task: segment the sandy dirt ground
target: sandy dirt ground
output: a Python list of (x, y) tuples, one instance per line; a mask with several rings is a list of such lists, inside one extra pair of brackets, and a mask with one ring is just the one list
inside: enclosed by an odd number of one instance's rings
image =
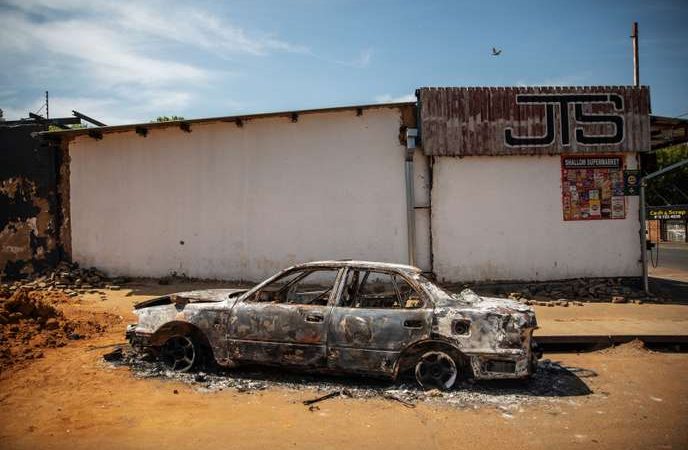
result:
[(675, 335), (688, 335), (688, 305), (682, 304), (639, 304), (585, 303), (584, 306), (554, 307), (534, 306), (540, 328), (535, 333), (541, 335)]
[[(424, 402), (411, 409), (399, 403), (383, 399), (334, 398), (320, 403), (316, 411), (310, 411), (300, 401), (317, 396), (317, 392), (276, 387), (244, 394), (233, 389), (204, 393), (187, 384), (172, 380), (135, 378), (127, 367), (113, 367), (101, 359), (107, 345), (122, 341), (124, 324), (133, 320), (131, 304), (158, 294), (209, 286), (203, 283), (162, 286), (142, 282), (131, 290), (112, 291), (103, 302), (97, 295), (86, 295), (78, 305), (61, 306), (69, 317), (71, 308), (110, 314), (122, 320), (110, 320), (106, 331), (89, 338), (70, 341), (64, 347), (45, 349), (42, 358), (25, 361), (0, 373), (0, 448), (24, 449), (233, 448), (357, 448), (361, 449), (398, 448), (509, 448), (513, 449), (556, 448), (642, 449), (653, 448), (688, 448), (688, 383), (688, 354), (651, 352), (629, 345), (592, 353), (544, 355), (576, 371), (592, 393), (577, 396), (536, 398), (508, 408), (476, 404), (450, 406)], [(674, 305), (593, 305), (597, 306), (634, 308), (617, 315), (612, 308), (605, 313), (612, 322), (620, 316), (666, 312), (667, 319), (676, 316), (676, 311), (650, 309)], [(596, 320), (588, 305), (576, 308), (545, 308), (542, 319), (556, 321), (555, 312), (559, 310), (561, 319), (570, 320), (574, 310)]]

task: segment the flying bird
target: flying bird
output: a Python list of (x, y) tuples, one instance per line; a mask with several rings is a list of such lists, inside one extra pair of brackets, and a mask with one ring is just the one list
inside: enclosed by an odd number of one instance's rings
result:
[(498, 56), (502, 53), (502, 49), (498, 49), (494, 47), (492, 49), (492, 56)]

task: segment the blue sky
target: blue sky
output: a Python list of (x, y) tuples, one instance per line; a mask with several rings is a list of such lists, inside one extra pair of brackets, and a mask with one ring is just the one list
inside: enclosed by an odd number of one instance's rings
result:
[[(73, 108), (110, 124), (147, 121), (159, 115), (181, 115), (192, 118), (411, 99), (417, 86), (605, 85), (632, 84), (631, 24), (634, 20), (640, 23), (641, 82), (651, 87), (653, 114), (675, 116), (688, 112), (688, 0), (630, 1), (418, 1), (290, 0), (276, 1), (167, 1), (0, 0), (0, 106), (9, 120), (39, 109), (46, 88), (51, 94), (51, 116), (70, 115)], [(503, 49), (501, 56), (491, 57), (492, 46)]]

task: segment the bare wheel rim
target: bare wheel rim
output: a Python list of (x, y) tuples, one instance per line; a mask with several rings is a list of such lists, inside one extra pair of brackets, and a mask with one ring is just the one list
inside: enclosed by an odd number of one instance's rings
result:
[(161, 350), (161, 358), (164, 364), (172, 370), (182, 372), (190, 370), (196, 361), (197, 353), (196, 348), (191, 338), (184, 336), (174, 336), (166, 341)]
[(434, 387), (442, 389), (450, 389), (455, 383), (458, 377), (458, 370), (455, 361), (450, 356), (443, 352), (437, 351), (433, 351), (424, 354), (416, 365), (415, 370), (415, 376), (417, 381), (423, 388)]

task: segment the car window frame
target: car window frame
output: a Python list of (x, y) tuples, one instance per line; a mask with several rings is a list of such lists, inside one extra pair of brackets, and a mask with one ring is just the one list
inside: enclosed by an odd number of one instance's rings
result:
[[(342, 282), (342, 275), (345, 271), (346, 267), (330, 266), (315, 266), (313, 267), (297, 267), (289, 268), (270, 277), (246, 292), (241, 300), (242, 303), (257, 305), (266, 304), (299, 307), (328, 307), (333, 306), (336, 302), (338, 297), (332, 296), (339, 293)], [(289, 276), (296, 272), (303, 272), (303, 276), (296, 276), (292, 281), (281, 288), (280, 291), (305, 278), (308, 274), (317, 271), (336, 271), (337, 273), (334, 279), (333, 285), (326, 305), (301, 304), (297, 303), (273, 303), (252, 301), (251, 299), (261, 290), (272, 283)]]
[[(337, 296), (333, 306), (337, 307), (363, 310), (364, 309), (380, 310), (399, 311), (415, 311), (430, 308), (434, 308), (434, 304), (428, 296), (424, 289), (410, 277), (403, 272), (391, 269), (361, 266), (347, 266), (339, 281), (340, 285), (337, 292)], [(360, 284), (366, 280), (370, 272), (376, 272), (385, 273), (392, 276), (392, 280), (397, 297), (400, 301), (401, 298), (396, 281), (393, 276), (396, 275), (403, 279), (419, 296), (422, 300), (423, 304), (416, 308), (406, 308), (402, 307), (396, 308), (380, 307), (376, 308), (370, 307), (366, 307), (362, 308), (353, 306), (345, 306), (341, 305), (343, 291), (345, 287), (347, 277), (350, 271), (356, 271), (367, 272)]]

